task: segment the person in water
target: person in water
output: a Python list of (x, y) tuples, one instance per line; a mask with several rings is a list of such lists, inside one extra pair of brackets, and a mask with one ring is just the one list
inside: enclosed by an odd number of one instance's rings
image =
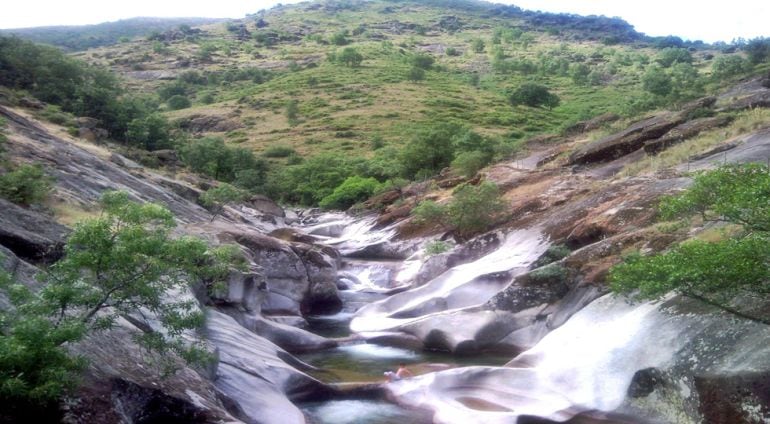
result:
[(412, 372), (407, 369), (405, 363), (399, 363), (399, 367), (396, 372), (388, 371), (384, 373), (389, 382), (401, 380), (405, 378), (413, 376)]

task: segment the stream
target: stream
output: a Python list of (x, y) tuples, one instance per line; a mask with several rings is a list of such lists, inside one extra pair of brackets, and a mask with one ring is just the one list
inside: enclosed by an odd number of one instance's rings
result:
[[(302, 232), (325, 239), (323, 243), (334, 247), (343, 255), (340, 270), (340, 296), (344, 302), (342, 311), (333, 315), (307, 317), (310, 332), (329, 338), (347, 338), (352, 340), (334, 348), (296, 356), (319, 370), (309, 374), (327, 383), (385, 383), (384, 372), (397, 370), (399, 364), (404, 363), (416, 376), (461, 367), (482, 365), (499, 367), (511, 360), (511, 355), (480, 354), (465, 356), (457, 356), (444, 352), (368, 343), (359, 335), (378, 334), (366, 331), (351, 332), (351, 320), (361, 320), (364, 315), (368, 323), (379, 323), (366, 330), (378, 331), (390, 327), (396, 320), (370, 314), (362, 315), (363, 311), (396, 298), (410, 297), (410, 307), (417, 307), (427, 299), (449, 294), (450, 300), (445, 307), (430, 307), (432, 313), (440, 313), (447, 309), (464, 307), (482, 303), (502, 288), (500, 282), (474, 292), (462, 288), (465, 284), (470, 288), (480, 275), (525, 267), (541, 254), (545, 247), (538, 237), (534, 238), (535, 243), (522, 243), (517, 239), (520, 249), (512, 248), (513, 243), (505, 243), (489, 255), (474, 263), (457, 266), (444, 273), (438, 278), (419, 288), (390, 295), (394, 288), (402, 287), (406, 289), (424, 261), (422, 255), (416, 254), (406, 260), (380, 259), (360, 259), (358, 252), (371, 246), (389, 242), (394, 231), (386, 230), (372, 231), (372, 220), (354, 220), (341, 214), (329, 214), (318, 217), (312, 225), (301, 227)], [(410, 408), (378, 399), (355, 399), (307, 403), (300, 406), (310, 422), (316, 424), (372, 423), (377, 424), (413, 424), (432, 423), (432, 412), (422, 409)], [(452, 293), (459, 293), (462, 300), (451, 300)], [(356, 258), (348, 257), (352, 252)]]

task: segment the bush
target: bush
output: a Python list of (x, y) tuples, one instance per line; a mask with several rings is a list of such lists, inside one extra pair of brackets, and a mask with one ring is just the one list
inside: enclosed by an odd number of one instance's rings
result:
[(485, 49), (485, 44), (483, 40), (481, 39), (475, 39), (471, 41), (471, 48), (474, 52), (479, 53), (483, 53)]
[(346, 47), (340, 54), (336, 55), (336, 61), (344, 64), (350, 67), (358, 67), (363, 60), (363, 56), (353, 47)]
[(319, 206), (325, 209), (346, 209), (356, 203), (367, 199), (379, 190), (380, 184), (375, 178), (366, 178), (358, 176), (350, 176), (343, 183), (336, 187), (332, 193), (325, 197), (319, 202)]
[(483, 152), (477, 151), (473, 151), (469, 152), (463, 152), (457, 155), (457, 157), (452, 161), (451, 166), (457, 173), (468, 178), (472, 177), (481, 169), (489, 163), (489, 156)]
[(407, 75), (407, 79), (410, 81), (415, 82), (421, 81), (425, 79), (425, 70), (421, 68), (417, 67), (411, 67)]
[(450, 244), (444, 241), (440, 240), (435, 240), (428, 242), (425, 246), (425, 253), (430, 256), (440, 254), (446, 252), (451, 248)]
[(357, 174), (357, 163), (338, 154), (323, 154), (306, 159), (301, 164), (286, 166), (268, 177), (269, 190), (267, 195), (285, 202), (308, 206), (316, 205), (324, 198), (328, 196), (349, 177)]
[(430, 175), (434, 174), (450, 164), (454, 156), (454, 138), (462, 128), (452, 124), (438, 124), (429, 128), (418, 130), (402, 151), (401, 156), (401, 163), (406, 177), (412, 178), (422, 171)]
[(748, 61), (737, 55), (722, 55), (714, 59), (711, 69), (713, 77), (718, 80), (724, 79), (742, 74), (748, 71), (750, 67)]
[(178, 110), (188, 108), (191, 106), (190, 100), (186, 97), (182, 95), (175, 95), (170, 97), (166, 102), (170, 110)]
[(172, 139), (168, 122), (162, 115), (156, 114), (152, 114), (145, 117), (132, 120), (127, 127), (125, 138), (129, 144), (151, 151), (161, 149), (167, 149), (172, 147)]
[(183, 162), (194, 171), (225, 182), (233, 182), (240, 171), (251, 170), (266, 173), (267, 164), (262, 160), (258, 160), (251, 151), (243, 148), (233, 148), (226, 146), (221, 138), (211, 137), (206, 137), (191, 142), (181, 147), (180, 152)]
[(410, 63), (413, 67), (422, 69), (427, 70), (431, 68), (435, 61), (435, 60), (431, 55), (425, 54), (417, 54), (411, 57)]
[(342, 46), (348, 44), (349, 42), (347, 38), (349, 32), (345, 30), (340, 32), (333, 34), (331, 38), (330, 39), (331, 44), (337, 45), (338, 46)]
[(458, 50), (456, 48), (452, 47), (447, 47), (445, 51), (445, 54), (448, 56), (458, 56), (459, 54)]
[(505, 204), (502, 200), (497, 186), (493, 183), (486, 181), (477, 186), (463, 185), (455, 191), (453, 198), (447, 209), (449, 222), (461, 237), (465, 238), (488, 229), (505, 209)]
[(693, 60), (692, 56), (688, 50), (684, 48), (668, 47), (661, 50), (656, 60), (659, 64), (665, 68), (667, 68), (677, 63), (685, 63), (690, 64)]
[(293, 99), (288, 101), (285, 112), (289, 125), (295, 125), (298, 123), (299, 111), (298, 101)]
[(538, 268), (560, 260), (568, 256), (572, 252), (569, 248), (563, 245), (552, 245), (547, 248), (545, 253), (533, 264), (533, 268)]
[(298, 153), (292, 148), (287, 146), (269, 146), (262, 154), (262, 156), (270, 158), (284, 158)]
[(52, 188), (52, 178), (46, 175), (41, 165), (25, 165), (20, 166), (16, 169), (0, 176), (0, 196), (14, 203), (26, 206), (40, 203), (45, 200)]
[(550, 109), (559, 105), (560, 101), (559, 97), (549, 91), (547, 87), (532, 83), (525, 83), (517, 88), (509, 97), (509, 102), (513, 105), (526, 105), (532, 107), (537, 107), (544, 106)]
[(642, 79), (644, 90), (649, 92), (655, 95), (664, 97), (670, 94), (673, 88), (673, 82), (671, 77), (661, 68), (653, 66), (647, 70)]
[(411, 212), (414, 222), (421, 225), (428, 224), (437, 224), (444, 225), (446, 221), (446, 208), (431, 200), (427, 200), (419, 203)]

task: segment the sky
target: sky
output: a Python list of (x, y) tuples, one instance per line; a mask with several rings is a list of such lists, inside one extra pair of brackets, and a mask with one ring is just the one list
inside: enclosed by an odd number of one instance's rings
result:
[[(736, 37), (753, 38), (759, 36), (770, 36), (770, 28), (767, 24), (767, 19), (770, 14), (770, 1), (754, 0), (703, 0), (699, 1), (649, 0), (495, 0), (500, 3), (515, 4), (525, 9), (588, 15), (618, 16), (633, 24), (638, 31), (654, 36), (661, 35), (676, 35), (686, 39), (710, 42), (719, 41), (730, 41)], [(73, 25), (92, 24), (139, 16), (168, 17), (190, 16), (239, 18), (276, 4), (278, 0), (218, 0), (214, 1), (180, 0), (10, 0), (0, 15), (0, 28), (15, 28), (54, 25)], [(295, 3), (300, 0), (281, 0), (284, 4)]]

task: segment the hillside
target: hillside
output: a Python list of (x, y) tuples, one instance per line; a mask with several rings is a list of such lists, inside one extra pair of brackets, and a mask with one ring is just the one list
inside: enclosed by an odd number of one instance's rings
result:
[(138, 17), (91, 25), (71, 26), (56, 26), (8, 29), (0, 31), (1, 35), (14, 35), (34, 42), (52, 45), (68, 51), (77, 51), (125, 42), (136, 37), (144, 37), (155, 32), (163, 32), (179, 27), (180, 25), (193, 26), (208, 24), (220, 21), (220, 19), (204, 18), (162, 18)]
[[(741, 77), (767, 68), (767, 64), (754, 65), (739, 45), (710, 46), (699, 42), (685, 42), (675, 36), (652, 38), (636, 32), (621, 19), (528, 12), (515, 7), (469, 1), (395, 2), (391, 1), (341, 2), (330, 1), (281, 6), (230, 22), (204, 26), (189, 34), (171, 31), (144, 39), (76, 54), (78, 58), (110, 67), (123, 76), (132, 91), (154, 98), (167, 118), (198, 136), (221, 136), (227, 144), (254, 151), (269, 161), (269, 177), (260, 190), (290, 203), (315, 204), (350, 176), (372, 177), (381, 182), (400, 177), (411, 179), (435, 174), (462, 152), (451, 152), (430, 165), (406, 163), (404, 147), (441, 126), (454, 125), (489, 145), (484, 161), (509, 157), (527, 149), (529, 139), (549, 140), (578, 122), (606, 114), (632, 120), (658, 108), (676, 108), (690, 100), (715, 92)], [(304, 179), (300, 161), (326, 154), (338, 159), (339, 174), (328, 181), (311, 181), (319, 195), (310, 200), (292, 180)], [(548, 92), (554, 103), (523, 99), (516, 91), (534, 85)]]

